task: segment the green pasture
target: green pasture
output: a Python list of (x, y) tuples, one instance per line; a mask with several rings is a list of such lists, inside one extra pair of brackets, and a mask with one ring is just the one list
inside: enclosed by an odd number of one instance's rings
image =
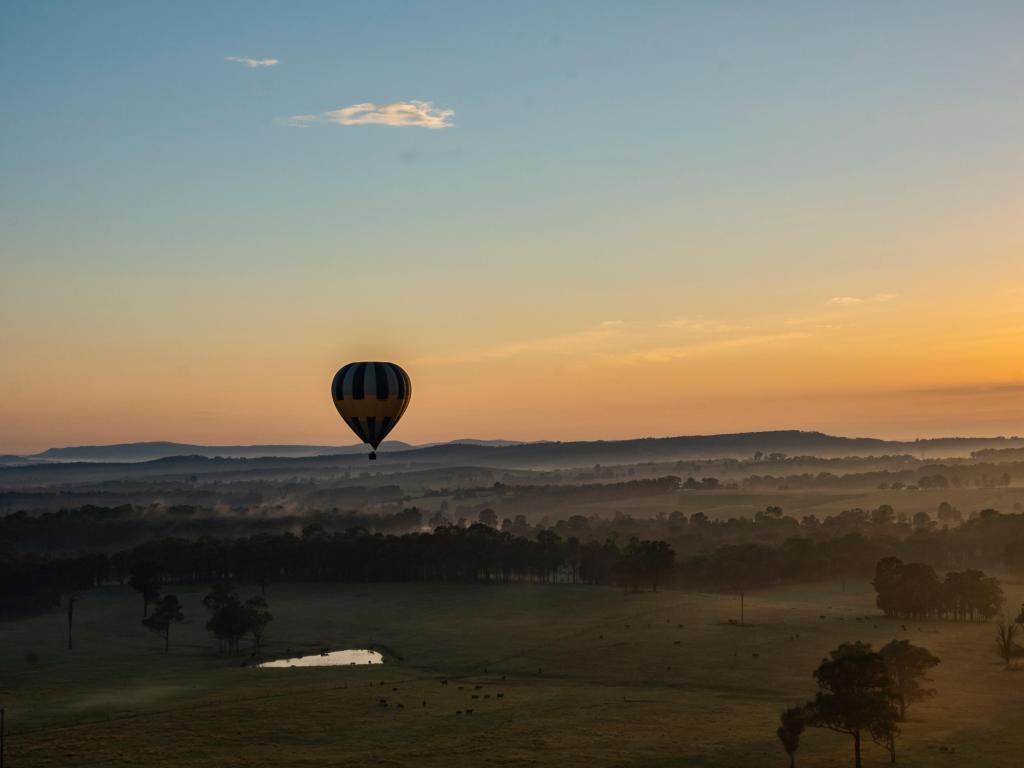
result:
[[(903, 623), (876, 618), (870, 586), (833, 584), (760, 590), (746, 595), (747, 627), (730, 626), (740, 607), (736, 596), (672, 591), (632, 594), (609, 588), (562, 585), (271, 585), (266, 595), (273, 613), (267, 655), (328, 648), (376, 647), (387, 655), (383, 666), (264, 670), (242, 665), (243, 659), (218, 657), (200, 602), (204, 587), (176, 587), (187, 621), (173, 628), (170, 655), (141, 624), (141, 599), (127, 587), (88, 591), (76, 608), (75, 650), (66, 650), (65, 617), (61, 612), (0, 624), (0, 703), (7, 711), (7, 759), (14, 768), (57, 766), (787, 766), (774, 734), (780, 709), (810, 698), (815, 688), (811, 672), (825, 653), (844, 640), (860, 639), (880, 645), (897, 636), (924, 645), (943, 659), (933, 676), (938, 696), (912, 708), (898, 744), (899, 764), (917, 766), (1019, 766), (1024, 758), (1024, 674), (1006, 672), (992, 651), (994, 627), (985, 624)], [(852, 764), (849, 737), (811, 729), (798, 754), (797, 765), (828, 767)], [(868, 744), (866, 765), (888, 765), (884, 749)], [(1011, 606), (1024, 600), (1024, 584), (1004, 583)]]

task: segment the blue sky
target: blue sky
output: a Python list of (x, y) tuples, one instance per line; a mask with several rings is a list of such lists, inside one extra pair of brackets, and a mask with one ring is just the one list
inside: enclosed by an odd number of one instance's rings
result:
[[(710, 341), (788, 337), (793, 320), (824, 311), (838, 297), (885, 312), (906, 334), (947, 333), (931, 318), (934, 298), (956, 288), (964, 312), (1017, 298), (979, 279), (979, 271), (1018, 276), (1024, 123), (1024, 6), (1012, 3), (301, 3), (4, 3), (0, 10), (0, 90), (4, 94), (0, 159), (0, 225), (4, 232), (0, 321), (18, 332), (2, 344), (16, 374), (2, 393), (17, 424), (11, 445), (104, 437), (165, 434), (168, 424), (185, 424), (207, 396), (216, 415), (199, 437), (247, 432), (253, 414), (226, 407), (237, 384), (219, 369), (205, 390), (195, 385), (194, 370), (233, 365), (241, 382), (269, 375), (290, 419), (269, 427), (267, 438), (323, 438), (335, 426), (306, 403), (329, 365), (357, 356), (423, 359), (428, 398), (440, 403), (466, 372), (431, 368), (430, 360), (474, 358), (490, 345), (515, 352), (517, 370), (533, 370), (535, 394), (551, 370), (593, 363), (594, 348), (546, 358), (561, 340), (620, 323), (631, 330), (599, 353), (616, 356)], [(176, 372), (195, 393), (150, 424), (138, 414), (116, 429), (43, 412), (35, 398), (51, 393), (53, 379), (90, 362), (102, 376), (124, 381), (133, 361), (159, 382)], [(667, 423), (652, 413), (605, 424), (598, 412), (545, 413), (541, 438), (580, 433), (581, 420), (610, 432), (716, 430), (685, 418), (686, 387), (701, 371), (693, 367), (653, 377), (681, 383), (678, 408)], [(355, 105), (412, 103), (452, 111), (447, 128), (341, 125), (322, 116)], [(842, 319), (847, 335), (788, 352), (793, 369), (824, 363), (824, 350), (845, 342), (860, 385), (878, 360), (857, 357), (855, 346), (878, 330)], [(523, 422), (488, 421), (483, 403), (451, 430), (495, 437)], [(1013, 383), (1017, 368), (960, 350), (958, 360), (977, 363), (979, 382)], [(68, 408), (118, 411), (110, 382)], [(803, 421), (849, 431), (857, 428), (837, 405)], [(722, 417), (722, 427), (773, 426), (746, 400), (746, 421)], [(300, 381), (263, 370), (275, 358), (309, 371)], [(878, 384), (897, 389), (931, 385), (908, 370)], [(412, 436), (445, 437), (442, 419), (415, 422)], [(740, 358), (713, 372), (712, 381), (747, 377)], [(971, 418), (948, 427), (990, 430), (1003, 424)], [(897, 430), (947, 428), (923, 415)], [(689, 336), (676, 340), (663, 331), (682, 317)], [(1012, 335), (1019, 317), (984, 321)], [(480, 376), (491, 387), (512, 372), (487, 369)], [(277, 60), (272, 66), (249, 67), (225, 57)], [(304, 128), (288, 127), (295, 115), (321, 116)], [(139, 352), (159, 345), (160, 360)]]

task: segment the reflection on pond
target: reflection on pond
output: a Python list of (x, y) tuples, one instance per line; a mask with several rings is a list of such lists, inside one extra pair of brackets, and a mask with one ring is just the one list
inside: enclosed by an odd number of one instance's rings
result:
[(348, 649), (328, 652), (324, 652), (301, 656), (264, 662), (258, 665), (261, 668), (280, 668), (355, 665), (383, 664), (383, 656), (378, 652), (366, 649)]

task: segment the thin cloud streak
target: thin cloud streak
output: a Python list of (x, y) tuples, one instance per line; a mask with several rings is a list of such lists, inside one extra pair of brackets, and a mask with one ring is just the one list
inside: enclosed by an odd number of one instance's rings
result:
[(825, 303), (831, 306), (850, 307), (858, 306), (866, 304), (873, 304), (889, 302), (897, 298), (897, 294), (882, 292), (869, 297), (843, 296), (832, 297)]
[[(618, 320), (609, 320), (591, 328), (572, 333), (469, 350), (451, 355), (422, 357), (415, 364), (428, 365), (459, 364), (504, 359), (530, 354), (586, 355), (596, 362), (623, 365), (668, 363), (683, 358), (752, 346), (783, 343), (807, 338), (813, 335), (805, 331), (795, 331), (770, 334), (760, 334), (671, 345), (651, 346), (646, 349), (636, 349), (645, 343), (651, 345), (650, 329), (628, 324)], [(705, 331), (707, 336), (716, 331)]]
[(711, 334), (730, 333), (751, 329), (749, 325), (745, 325), (710, 321), (700, 318), (679, 317), (660, 323), (658, 327), (667, 329), (691, 331), (697, 333)]
[(662, 347), (630, 354), (621, 358), (621, 362), (632, 363), (642, 362), (653, 363), (665, 363), (702, 354), (760, 345), (781, 343), (808, 338), (812, 334), (805, 332), (790, 332), (786, 333), (756, 335), (682, 345)]
[(982, 383), (944, 386), (909, 388), (905, 389), (890, 389), (889, 392), (914, 396), (968, 397), (978, 398), (985, 397), (1001, 398), (1008, 397), (1019, 398), (1024, 392), (1024, 383), (982, 382)]
[(259, 59), (241, 56), (227, 56), (223, 59), (228, 62), (238, 63), (243, 65), (248, 68), (261, 68), (274, 66), (280, 63), (278, 59), (272, 58), (267, 58)]
[(621, 335), (625, 324), (618, 320), (607, 320), (592, 328), (573, 333), (499, 345), (493, 347), (476, 349), (450, 355), (425, 357), (414, 361), (419, 364), (432, 365), (455, 364), (507, 358), (528, 353), (569, 353), (601, 345)]
[(287, 127), (298, 128), (308, 128), (322, 119), (316, 115), (296, 115), (285, 118), (280, 118), (274, 121)]

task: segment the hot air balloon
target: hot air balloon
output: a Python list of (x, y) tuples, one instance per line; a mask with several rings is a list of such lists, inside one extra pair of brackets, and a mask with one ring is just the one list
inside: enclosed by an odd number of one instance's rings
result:
[(335, 374), (331, 388), (332, 399), (339, 414), (361, 441), (370, 445), (372, 449), (368, 459), (376, 460), (376, 449), (397, 423), (407, 408), (411, 399), (411, 380), (402, 368), (390, 362), (353, 362), (344, 366)]

